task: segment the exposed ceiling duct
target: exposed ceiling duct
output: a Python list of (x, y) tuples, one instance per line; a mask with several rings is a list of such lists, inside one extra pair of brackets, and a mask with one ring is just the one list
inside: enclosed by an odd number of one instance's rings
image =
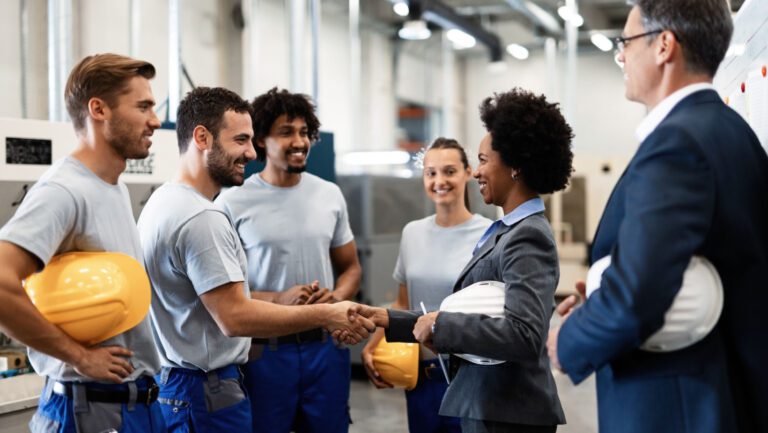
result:
[(535, 27), (540, 28), (552, 36), (560, 37), (563, 36), (563, 30), (558, 19), (550, 13), (531, 1), (525, 0), (505, 0), (508, 5), (528, 19)]
[(485, 29), (480, 25), (460, 15), (451, 7), (439, 1), (433, 0), (409, 0), (410, 17), (413, 19), (423, 19), (435, 24), (447, 30), (454, 28), (458, 29), (470, 35), (488, 48), (492, 62), (501, 61), (503, 54), (503, 48), (500, 39), (496, 34)]

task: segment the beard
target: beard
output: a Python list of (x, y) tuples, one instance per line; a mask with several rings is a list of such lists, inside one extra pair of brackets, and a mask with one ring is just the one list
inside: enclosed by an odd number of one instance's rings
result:
[(298, 174), (302, 173), (307, 170), (306, 169), (306, 165), (299, 166), (295, 166), (289, 165), (286, 170), (289, 173), (294, 174)]
[(137, 131), (121, 118), (116, 116), (110, 124), (110, 128), (105, 140), (114, 150), (118, 155), (125, 159), (145, 159), (149, 154), (149, 149), (142, 144), (144, 131)]
[(229, 156), (224, 150), (218, 138), (214, 138), (212, 149), (208, 156), (208, 172), (212, 179), (222, 187), (229, 187), (242, 185), (244, 181), (244, 174), (242, 174), (235, 168), (235, 164), (240, 163), (247, 164), (248, 158), (234, 158)]
[[(288, 163), (285, 169), (287, 173), (294, 174), (298, 174), (302, 173), (306, 171), (307, 163), (309, 156), (310, 148), (307, 148), (305, 152), (305, 159), (303, 164), (299, 165), (293, 165), (289, 162)], [(292, 150), (288, 150), (285, 155), (287, 161), (289, 161), (290, 161)]]

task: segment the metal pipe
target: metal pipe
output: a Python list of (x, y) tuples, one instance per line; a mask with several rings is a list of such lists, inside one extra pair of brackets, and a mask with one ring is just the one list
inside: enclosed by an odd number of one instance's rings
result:
[(304, 92), (304, 80), (303, 74), (305, 70), (304, 65), (303, 50), (306, 4), (306, 0), (290, 0), (290, 31), (289, 42), (290, 50), (290, 87), (293, 92)]
[(422, 18), (440, 26), (445, 29), (457, 28), (472, 36), (479, 42), (483, 44), (488, 48), (492, 62), (499, 61), (502, 59), (503, 51), (502, 45), (498, 36), (470, 20), (460, 15), (451, 7), (445, 4), (435, 0), (411, 0), (409, 4), (413, 10), (422, 12)]
[(255, 97), (257, 92), (256, 83), (257, 68), (255, 67), (258, 56), (258, 21), (259, 17), (257, 13), (259, 0), (243, 0), (242, 4), (245, 27), (242, 33), (242, 83), (244, 96), (248, 99)]
[(129, 53), (132, 58), (139, 58), (140, 34), (141, 0), (130, 0), (130, 30), (129, 38), (130, 40)]
[(68, 72), (72, 63), (72, 0), (48, 0), (48, 56), (49, 110), (49, 121), (64, 121), (68, 119), (64, 105), (63, 95)]
[(320, 0), (311, 0), (310, 6), (311, 28), (311, 63), (312, 83), (311, 94), (315, 103), (319, 108), (319, 41), (321, 6)]
[(455, 94), (454, 90), (455, 78), (455, 56), (451, 41), (447, 39), (446, 32), (443, 32), (442, 41), (442, 121), (442, 128), (441, 135), (444, 137), (455, 137), (453, 117), (452, 111)]
[(175, 123), (177, 119), (177, 111), (181, 97), (181, 56), (180, 17), (179, 0), (168, 0), (169, 10), (168, 33), (169, 31), (169, 64), (168, 99), (168, 121)]
[(553, 36), (562, 36), (563, 30), (560, 26), (557, 18), (556, 18), (550, 13), (546, 11), (536, 4), (530, 1), (522, 0), (506, 0), (507, 4), (526, 18), (535, 26), (544, 30)]
[(359, 0), (349, 0), (349, 38), (350, 60), (350, 87), (351, 105), (350, 128), (352, 132), (351, 137), (351, 149), (355, 149), (361, 144), (359, 140), (360, 136), (361, 105), (361, 53), (360, 30), (360, 7)]
[[(574, 114), (576, 111), (576, 96), (577, 74), (578, 27), (574, 26), (572, 21), (566, 21), (566, 40), (567, 46), (566, 61), (565, 84), (563, 111), (564, 116), (569, 123), (574, 127)], [(552, 194), (552, 199), (550, 205), (553, 231), (559, 244), (563, 240), (562, 192), (556, 192)], [(566, 6), (570, 8), (574, 13), (578, 13), (578, 5), (576, 0), (566, 0)]]
[(27, 57), (29, 41), (29, 16), (27, 0), (20, 0), (20, 49), (21, 83), (20, 93), (21, 103), (21, 114), (22, 118), (28, 118), (27, 86), (27, 74), (28, 72)]

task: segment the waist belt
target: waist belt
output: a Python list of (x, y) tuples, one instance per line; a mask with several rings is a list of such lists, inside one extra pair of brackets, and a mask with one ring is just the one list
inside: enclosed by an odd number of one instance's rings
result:
[(153, 403), (157, 400), (159, 393), (159, 386), (149, 377), (146, 381), (148, 388), (137, 390), (135, 395), (132, 399), (132, 393), (130, 387), (125, 387), (125, 385), (116, 385), (112, 386), (103, 384), (95, 384), (64, 382), (53, 382), (52, 387), (52, 392), (56, 394), (72, 398), (75, 393), (74, 388), (82, 386), (85, 392), (85, 399), (92, 402), (121, 403), (130, 404), (134, 402), (149, 405)]
[(302, 332), (279, 337), (266, 339), (262, 338), (252, 338), (252, 344), (260, 345), (275, 344), (287, 344), (291, 343), (293, 344), (311, 342), (322, 341), (326, 339), (326, 332), (321, 328), (317, 328)]

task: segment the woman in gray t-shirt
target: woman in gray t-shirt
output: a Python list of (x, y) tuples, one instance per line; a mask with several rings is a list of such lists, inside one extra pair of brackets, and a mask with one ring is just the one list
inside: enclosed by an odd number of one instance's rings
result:
[[(393, 276), (399, 284), (398, 298), (391, 308), (419, 310), (422, 301), (428, 311), (437, 310), (443, 299), (452, 293), (453, 286), (460, 272), (471, 258), (473, 248), (492, 222), (486, 218), (468, 211), (466, 184), (472, 177), (465, 150), (453, 139), (438, 138), (429, 148), (424, 157), (423, 181), (426, 193), (436, 206), (436, 214), (408, 223), (403, 230), (399, 255)], [(423, 433), (460, 432), (459, 419), (437, 415), (447, 386), (434, 353), (421, 345), (418, 383), (414, 389), (406, 392), (409, 431)], [(379, 329), (371, 338), (362, 353), (363, 363), (371, 382), (379, 388), (393, 387), (380, 377), (373, 363), (373, 350), (383, 337), (383, 329)]]

